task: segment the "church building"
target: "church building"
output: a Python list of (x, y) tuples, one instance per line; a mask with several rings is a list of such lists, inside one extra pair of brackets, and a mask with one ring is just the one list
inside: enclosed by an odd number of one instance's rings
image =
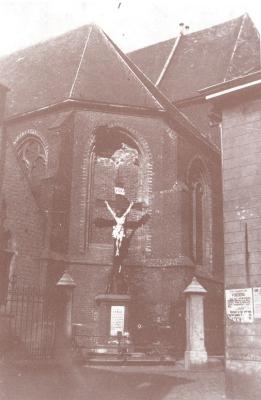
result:
[[(118, 331), (108, 332), (110, 324), (107, 308), (115, 306), (120, 298), (126, 305), (125, 325), (121, 333), (128, 332), (134, 350), (139, 351), (160, 342), (168, 354), (183, 356), (186, 348), (185, 290), (194, 278), (206, 291), (204, 324), (206, 349), (209, 355), (223, 355), (224, 315), (223, 287), (224, 283), (223, 225), (220, 113), (200, 90), (260, 69), (260, 36), (247, 14), (225, 23), (193, 33), (183, 32), (177, 37), (130, 53), (125, 55), (97, 25), (84, 26), (47, 41), (19, 51), (0, 59), (1, 104), (5, 105), (0, 141), (1, 150), (0, 173), (1, 301), (3, 306), (11, 280), (15, 277), (17, 284), (44, 287), (53, 301), (52, 310), (57, 306), (55, 295), (56, 285), (66, 271), (74, 281), (72, 320), (76, 337), (80, 346), (87, 349), (105, 345)], [(116, 258), (112, 232), (115, 220), (106, 203), (114, 213), (119, 207), (122, 214), (130, 205), (124, 226), (120, 261)]]

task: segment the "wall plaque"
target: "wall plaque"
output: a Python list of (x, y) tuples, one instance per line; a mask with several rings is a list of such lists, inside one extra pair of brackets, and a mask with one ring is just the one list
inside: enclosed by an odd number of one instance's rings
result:
[(253, 308), (253, 297), (251, 288), (245, 288), (241, 289), (230, 289), (225, 291), (226, 297), (226, 311), (227, 317), (231, 320), (235, 322), (246, 323), (251, 323), (254, 321)]
[(118, 331), (124, 332), (124, 328), (125, 310), (125, 306), (111, 306), (111, 315), (110, 334), (112, 336), (116, 336)]
[(261, 287), (254, 287), (253, 289), (253, 293), (254, 311), (254, 317), (257, 318), (261, 318)]

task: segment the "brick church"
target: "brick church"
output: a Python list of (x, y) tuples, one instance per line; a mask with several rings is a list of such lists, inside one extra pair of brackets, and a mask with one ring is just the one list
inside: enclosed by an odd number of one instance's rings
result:
[(206, 347), (209, 354), (223, 354), (223, 296), (224, 270), (220, 128), (220, 116), (201, 93), (202, 89), (260, 69), (260, 46), (259, 35), (248, 14), (219, 25), (193, 33), (181, 32), (178, 37), (127, 54), (123, 53), (101, 29), (94, 25), (87, 25), (45, 42), (37, 44), (0, 59), (1, 105), (2, 115), (0, 176), (1, 216), (1, 303), (12, 277), (22, 284), (39, 285), (52, 291), (64, 272), (68, 272), (76, 284), (73, 296), (72, 320), (83, 346), (93, 346), (103, 340), (107, 321), (103, 319), (99, 297), (107, 293), (113, 266), (112, 216), (105, 205), (106, 200), (115, 208), (119, 199), (137, 204), (129, 211), (125, 241), (126, 247), (122, 267), (124, 271), (124, 293), (130, 297), (128, 308), (128, 329), (136, 349), (162, 340), (168, 351), (183, 355), (186, 344), (185, 307), (184, 291), (194, 276), (207, 291), (205, 302), (205, 333)]

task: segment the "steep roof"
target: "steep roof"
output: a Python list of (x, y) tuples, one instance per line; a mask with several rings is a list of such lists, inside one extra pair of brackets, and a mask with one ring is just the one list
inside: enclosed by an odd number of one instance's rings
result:
[(260, 69), (260, 41), (259, 34), (249, 16), (246, 14), (240, 17), (216, 26), (153, 45), (133, 52), (128, 55), (133, 62), (144, 72), (157, 87), (194, 125), (199, 131), (207, 136), (212, 143), (220, 146), (219, 130), (215, 125), (210, 129), (208, 116), (211, 112), (211, 104), (204, 104), (204, 99), (198, 90)]
[(157, 88), (151, 81), (121, 50), (113, 43), (109, 37), (107, 38), (115, 47), (122, 58), (131, 69), (154, 97), (158, 100), (162, 107), (165, 112), (164, 114), (167, 119), (179, 132), (192, 134), (193, 136), (198, 138), (202, 142), (217, 153), (218, 153), (218, 148), (215, 143), (211, 143), (203, 132), (203, 135), (185, 114), (178, 109), (175, 105), (171, 103), (164, 93)]
[(0, 59), (0, 81), (10, 89), (7, 98), (7, 116), (14, 115), (37, 109), (61, 102), (67, 99), (87, 100), (99, 103), (105, 103), (157, 109), (163, 108), (143, 84), (123, 59), (112, 42), (107, 37), (101, 29), (94, 25), (87, 25), (50, 40), (22, 50)]
[[(260, 48), (259, 35), (254, 26), (252, 21), (249, 16), (246, 14), (240, 17), (204, 30), (188, 34), (182, 36), (171, 59), (164, 75), (158, 87), (170, 100), (174, 102), (197, 95), (199, 89), (206, 87), (242, 74), (260, 69)], [(172, 39), (127, 54), (133, 62), (155, 83), (165, 65), (169, 55), (177, 39)]]
[(7, 118), (58, 104), (67, 100), (73, 100), (75, 105), (80, 101), (91, 103), (96, 107), (98, 104), (128, 106), (138, 108), (162, 111), (175, 128), (195, 137), (217, 153), (217, 148), (212, 146), (205, 137), (201, 136), (199, 131), (193, 125), (168, 99), (147, 77), (114, 43), (96, 24), (82, 27), (50, 40), (20, 51), (0, 59), (0, 78), (9, 88), (9, 96), (7, 100)]
[(23, 49), (0, 59), (0, 81), (6, 85), (9, 89), (7, 100), (7, 115), (17, 114), (29, 110), (40, 108), (52, 103), (56, 103), (64, 99), (68, 96), (84, 46), (84, 44), (90, 28), (88, 26), (81, 29), (67, 33), (54, 39)]

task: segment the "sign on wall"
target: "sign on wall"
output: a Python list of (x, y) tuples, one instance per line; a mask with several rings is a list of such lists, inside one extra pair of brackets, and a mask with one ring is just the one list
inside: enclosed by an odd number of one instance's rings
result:
[(124, 332), (124, 328), (125, 310), (125, 306), (111, 306), (111, 316), (110, 335), (112, 336), (116, 336), (118, 331)]
[(235, 322), (246, 323), (251, 323), (254, 321), (253, 304), (253, 299), (252, 288), (245, 288), (241, 289), (230, 289), (225, 291), (226, 297), (226, 311), (227, 317), (231, 320)]
[(253, 288), (253, 292), (254, 310), (254, 317), (257, 318), (261, 318), (261, 287), (255, 287)]

